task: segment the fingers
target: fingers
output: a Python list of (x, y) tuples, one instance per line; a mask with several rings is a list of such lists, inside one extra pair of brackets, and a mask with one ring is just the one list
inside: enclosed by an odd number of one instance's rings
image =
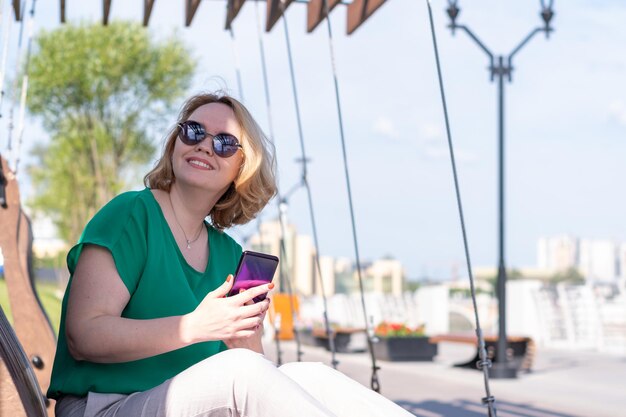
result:
[(225, 282), (213, 291), (207, 294), (209, 295), (206, 296), (210, 296), (214, 298), (221, 298), (226, 296), (232, 287), (233, 283), (233, 278), (232, 274), (229, 274), (226, 279)]
[(229, 339), (245, 337), (253, 335), (263, 324), (262, 320), (258, 317), (251, 317), (244, 319), (240, 320), (233, 328), (226, 332), (223, 336), (224, 339)]
[(246, 319), (241, 320), (238, 324), (238, 332), (246, 330), (254, 330), (261, 326), (263, 322), (260, 317), (256, 316), (255, 317), (251, 317)]
[[(253, 302), (255, 301), (251, 300), (247, 302), (243, 305), (251, 305), (255, 303)], [(243, 289), (240, 289), (239, 293), (242, 293), (246, 291), (246, 290), (242, 288)]]
[(275, 287), (273, 283), (269, 283), (269, 284), (257, 286), (258, 287), (253, 287), (232, 297), (231, 298), (237, 302), (243, 304), (245, 304), (252, 300), (256, 297), (263, 294), (266, 294)]
[(256, 330), (254, 329), (249, 329), (247, 330), (242, 330), (235, 333), (230, 339), (242, 339), (252, 337), (256, 334)]
[(258, 303), (247, 305), (242, 306), (239, 311), (243, 317), (248, 317), (261, 316), (265, 314), (269, 307), (269, 302), (266, 300)]

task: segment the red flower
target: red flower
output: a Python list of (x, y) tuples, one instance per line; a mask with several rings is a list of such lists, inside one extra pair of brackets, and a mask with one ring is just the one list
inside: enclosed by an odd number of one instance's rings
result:
[(424, 325), (417, 326), (416, 328), (411, 328), (402, 323), (391, 323), (383, 321), (377, 325), (374, 331), (377, 336), (382, 337), (405, 337), (424, 336)]

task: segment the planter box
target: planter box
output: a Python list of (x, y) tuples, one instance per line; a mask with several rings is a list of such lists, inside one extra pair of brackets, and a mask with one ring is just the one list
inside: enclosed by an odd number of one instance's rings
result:
[(437, 355), (437, 344), (429, 342), (429, 337), (394, 337), (380, 338), (373, 346), (374, 354), (377, 359), (391, 361), (432, 361), (433, 357)]
[(299, 336), (302, 344), (308, 346), (320, 347), (324, 345), (323, 341), (314, 335), (312, 329), (305, 328), (298, 331)]
[[(521, 372), (531, 372), (535, 355), (535, 344), (532, 338), (525, 336), (507, 336), (507, 360), (511, 368)], [(473, 369), (477, 369), (477, 363), (480, 359), (476, 335), (472, 334), (443, 334), (431, 337), (431, 341), (435, 343), (444, 342), (464, 343), (476, 346), (476, 353), (469, 361), (453, 365), (457, 367), (463, 367)], [(484, 338), (488, 358), (493, 361), (497, 361), (496, 355), (496, 351), (498, 339), (497, 335), (485, 335)]]
[[(351, 338), (351, 333), (338, 332), (334, 332), (334, 340), (335, 348), (336, 352), (341, 353), (348, 353), (349, 351), (348, 345), (349, 345)], [(330, 352), (330, 343), (327, 335), (321, 331), (315, 334), (316, 345), (323, 347)]]
[[(364, 350), (352, 346), (352, 335), (356, 333), (364, 333), (364, 329), (354, 328), (334, 328), (333, 333), (336, 352), (345, 353)], [(320, 328), (315, 328), (313, 329), (302, 329), (298, 331), (301, 343), (304, 345), (319, 347), (324, 347), (325, 349), (330, 351), (330, 345), (328, 337), (324, 329)]]

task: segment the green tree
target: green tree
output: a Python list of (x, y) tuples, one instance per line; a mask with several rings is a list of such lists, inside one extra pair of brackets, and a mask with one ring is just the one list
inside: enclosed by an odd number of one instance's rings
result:
[[(513, 268), (506, 271), (507, 282), (511, 280), (518, 280), (524, 278), (523, 274), (517, 269)], [(490, 293), (495, 295), (497, 292), (497, 282), (498, 276), (497, 274), (494, 276), (490, 276), (484, 279), (489, 283), (489, 285), (491, 288)]]
[(40, 32), (35, 41), (35, 48), (29, 64), (30, 85), (28, 103), (29, 113), (40, 117), (51, 138), (49, 143), (37, 146), (34, 151), (36, 163), (29, 168), (36, 196), (31, 203), (34, 209), (51, 217), (59, 229), (62, 238), (70, 242), (75, 242), (86, 222), (99, 208), (125, 187), (125, 179), (132, 175), (133, 170), (145, 165), (154, 154), (153, 135), (163, 124), (163, 115), (172, 110), (173, 104), (189, 86), (194, 70), (193, 59), (181, 40), (175, 36), (159, 41), (154, 40), (149, 31), (140, 25), (126, 22), (116, 22), (105, 26), (98, 24), (65, 25), (58, 29)]
[(403, 284), (403, 291), (406, 292), (414, 292), (416, 291), (421, 287), (422, 283), (418, 281), (412, 280), (405, 280)]
[(563, 282), (570, 284), (582, 284), (585, 282), (585, 278), (576, 267), (570, 267), (570, 268), (556, 273), (549, 278), (550, 282), (557, 284)]

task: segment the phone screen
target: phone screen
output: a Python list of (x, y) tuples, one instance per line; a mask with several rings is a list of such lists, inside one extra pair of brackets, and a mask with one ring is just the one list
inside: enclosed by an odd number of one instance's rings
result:
[[(239, 293), (241, 289), (247, 290), (247, 289), (271, 282), (279, 262), (278, 258), (272, 255), (249, 251), (244, 251), (240, 260), (234, 280), (233, 286), (228, 295), (231, 296)], [(252, 299), (255, 303), (263, 300), (267, 297), (265, 293)]]

